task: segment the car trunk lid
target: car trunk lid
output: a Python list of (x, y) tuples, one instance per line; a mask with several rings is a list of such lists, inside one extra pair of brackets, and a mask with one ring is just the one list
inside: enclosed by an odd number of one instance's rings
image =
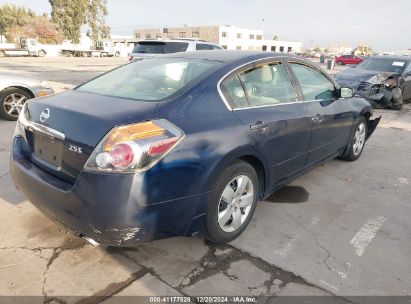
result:
[(157, 103), (124, 99), (74, 91), (64, 93), (47, 98), (34, 100), (27, 103), (28, 128), (26, 130), (26, 138), (30, 153), (31, 161), (45, 170), (68, 181), (74, 182), (92, 152), (100, 141), (113, 127), (157, 118)]

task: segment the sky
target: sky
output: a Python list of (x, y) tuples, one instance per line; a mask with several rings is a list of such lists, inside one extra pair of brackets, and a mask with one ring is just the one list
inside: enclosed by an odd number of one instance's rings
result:
[[(108, 0), (108, 10), (107, 23), (111, 27), (113, 35), (131, 35), (136, 28), (157, 28), (177, 26), (188, 24), (195, 26), (206, 25), (233, 25), (239, 27), (260, 30), (264, 30), (266, 39), (270, 39), (276, 34), (281, 40), (302, 41), (305, 47), (315, 47), (350, 46), (367, 45), (378, 51), (401, 50), (411, 49), (411, 0), (289, 0), (283, 1), (267, 0), (123, 0)], [(0, 5), (8, 3), (30, 7), (38, 13), (50, 12), (51, 9), (48, 0), (0, 0)]]

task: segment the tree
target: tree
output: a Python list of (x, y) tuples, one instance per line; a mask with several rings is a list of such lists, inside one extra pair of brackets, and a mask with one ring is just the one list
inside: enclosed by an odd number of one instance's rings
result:
[(105, 18), (108, 14), (107, 7), (107, 0), (88, 0), (88, 10), (86, 14), (86, 21), (90, 28), (90, 35), (93, 41), (97, 41), (103, 38), (110, 38), (110, 29), (105, 23)]
[(87, 23), (90, 28), (90, 35), (93, 40), (96, 41), (102, 38), (106, 38), (110, 36), (110, 28), (105, 23), (105, 18), (108, 14), (107, 7), (107, 0), (49, 0), (52, 8), (52, 19), (62, 31), (65, 38), (70, 40), (74, 43), (79, 43), (80, 40), (81, 26)]
[(313, 49), (314, 52), (321, 52), (321, 49), (319, 47), (315, 47), (317, 48)]
[(22, 6), (10, 5), (7, 4), (0, 7), (0, 35), (4, 35), (9, 42), (15, 42), (19, 36), (21, 31), (21, 27), (25, 25), (31, 18), (35, 18), (36, 14), (30, 9), (28, 9)]
[(43, 14), (42, 16), (37, 16), (33, 11), (22, 6), (18, 7), (14, 5), (5, 5), (0, 8), (0, 35), (4, 34), (6, 38), (9, 42), (18, 42), (19, 38), (24, 37), (37, 39), (40, 43), (57, 43), (62, 41), (62, 37), (56, 28), (56, 27), (49, 19), (47, 14)]
[(22, 28), (22, 32), (24, 36), (37, 39), (40, 43), (49, 44), (55, 44), (63, 42), (63, 37), (61, 33), (57, 29), (55, 24), (51, 22), (48, 17), (42, 16), (38, 16), (29, 20)]
[(85, 16), (87, 8), (87, 0), (49, 0), (52, 10), (51, 14), (52, 20), (58, 27), (62, 31), (64, 38), (70, 40), (74, 43), (79, 43), (80, 41), (81, 26), (85, 23)]

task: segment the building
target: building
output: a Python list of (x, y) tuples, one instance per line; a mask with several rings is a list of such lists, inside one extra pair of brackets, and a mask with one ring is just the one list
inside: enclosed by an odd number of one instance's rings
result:
[(134, 32), (134, 38), (136, 41), (150, 39), (197, 39), (216, 43), (229, 50), (246, 50), (269, 51), (288, 53), (298, 53), (302, 52), (302, 43), (298, 42), (271, 40), (266, 40), (264, 37), (264, 32), (261, 30), (255, 30), (235, 27), (231, 25), (223, 26), (203, 26), (195, 27), (187, 25), (181, 27), (154, 29), (139, 29)]

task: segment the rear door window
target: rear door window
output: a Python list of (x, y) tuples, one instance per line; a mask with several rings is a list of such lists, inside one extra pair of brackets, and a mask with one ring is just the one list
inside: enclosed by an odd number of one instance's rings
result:
[(294, 89), (287, 72), (282, 64), (278, 63), (258, 66), (240, 73), (232, 75), (227, 78), (222, 82), (221, 87), (224, 95), (232, 108), (254, 107), (274, 105), (283, 103), (296, 102), (296, 97)]
[(214, 50), (213, 45), (207, 44), (197, 44), (196, 46), (196, 50), (213, 50), (213, 48)]
[(304, 96), (304, 100), (308, 101), (315, 100), (326, 100), (335, 99), (335, 88), (333, 83), (326, 77), (321, 73), (307, 66), (300, 64), (295, 63), (291, 63), (290, 65), (300, 85), (302, 92)]
[(295, 92), (287, 72), (282, 64), (277, 63), (277, 64), (264, 65), (251, 69), (240, 74), (240, 78), (243, 82), (249, 100), (250, 106), (261, 106), (292, 102), (296, 101), (296, 97)]

